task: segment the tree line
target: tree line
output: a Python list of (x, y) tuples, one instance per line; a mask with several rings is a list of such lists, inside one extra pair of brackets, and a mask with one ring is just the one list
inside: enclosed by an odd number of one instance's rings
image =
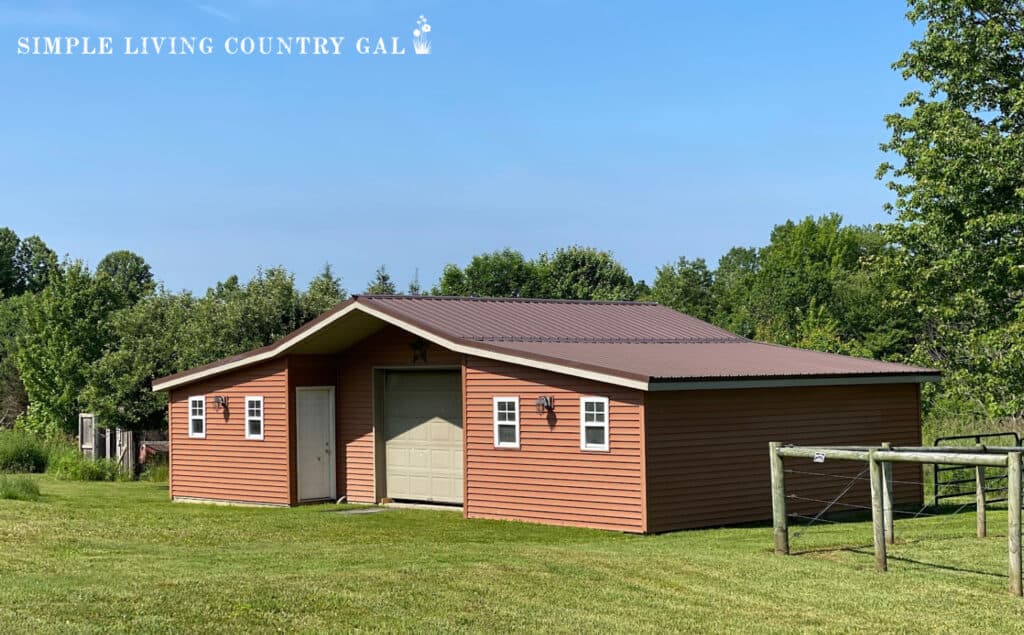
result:
[[(636, 279), (607, 251), (574, 245), (530, 257), (511, 249), (476, 255), (466, 266), (448, 265), (428, 291), (416, 280), (405, 292), (460, 295), (656, 301), (755, 339), (825, 351), (919, 364), (942, 369), (944, 381), (924, 387), (925, 409), (932, 416), (1015, 421), (1024, 416), (1024, 99), (1024, 5), (1012, 1), (910, 0), (908, 20), (924, 29), (893, 67), (922, 88), (908, 93), (898, 111), (885, 118), (891, 137), (881, 146), (887, 158), (876, 174), (893, 191), (889, 222), (874, 226), (849, 226), (835, 213), (777, 224), (762, 247), (733, 247), (714, 264), (682, 256), (658, 268), (651, 283)], [(17, 419), (26, 428), (42, 431), (71, 431), (77, 411), (94, 411), (105, 424), (141, 429), (164, 426), (164, 397), (149, 392), (151, 379), (269, 343), (347, 297), (340, 280), (328, 266), (302, 290), (284, 267), (259, 270), (245, 282), (233, 275), (199, 295), (169, 292), (158, 283), (142, 257), (123, 250), (109, 254), (92, 270), (73, 258), (60, 261), (41, 239), (0, 229), (0, 426)], [(383, 266), (365, 290), (369, 293), (396, 293), (396, 284)]]
[[(0, 312), (5, 330), (0, 352), (0, 401), (7, 424), (17, 418), (20, 426), (43, 433), (72, 431), (78, 412), (91, 411), (106, 425), (137, 429), (165, 426), (165, 397), (149, 390), (153, 379), (271, 343), (345, 299), (347, 292), (329, 264), (302, 290), (285, 267), (261, 269), (245, 282), (233, 275), (199, 295), (171, 292), (158, 283), (143, 257), (128, 251), (112, 251), (92, 270), (79, 260), (61, 260), (36, 236), (20, 239), (9, 229), (1, 229), (7, 249), (0, 265), (5, 273)], [(822, 350), (883, 357), (908, 353), (908, 341), (892, 335), (891, 320), (880, 320), (881, 279), (869, 273), (864, 265), (885, 249), (878, 230), (843, 225), (836, 214), (776, 226), (766, 247), (731, 249), (711, 271), (703, 260), (681, 258), (658, 269), (652, 284), (634, 278), (611, 252), (573, 245), (531, 258), (511, 249), (476, 255), (464, 268), (449, 263), (434, 286), (423, 292), (414, 280), (406, 293), (464, 296), (656, 301), (750, 337)], [(366, 287), (365, 293), (397, 294), (395, 283), (383, 265)]]

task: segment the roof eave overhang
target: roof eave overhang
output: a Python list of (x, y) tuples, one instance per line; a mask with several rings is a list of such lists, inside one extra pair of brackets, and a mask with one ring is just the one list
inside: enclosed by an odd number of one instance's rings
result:
[(722, 379), (651, 381), (648, 390), (654, 392), (665, 391), (703, 390), (757, 388), (832, 386), (857, 385), (902, 384), (912, 383), (917, 384), (938, 381), (941, 376), (936, 373), (900, 373), (896, 374), (862, 374), (858, 375), (767, 377), (726, 378)]

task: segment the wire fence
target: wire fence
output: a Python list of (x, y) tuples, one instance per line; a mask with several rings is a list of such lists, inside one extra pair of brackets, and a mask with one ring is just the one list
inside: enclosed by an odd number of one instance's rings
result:
[[(870, 482), (866, 468), (854, 476), (816, 471), (785, 468), (784, 473), (819, 477), (847, 481), (847, 485), (841, 489), (835, 497), (830, 500), (796, 494), (787, 494), (785, 499), (823, 505), (822, 509), (812, 516), (794, 513), (787, 513), (787, 517), (806, 522), (799, 531), (793, 531), (793, 538), (801, 536), (808, 528), (819, 523), (834, 524), (842, 524), (838, 521), (824, 518), (829, 512), (838, 507), (838, 511), (872, 511), (872, 506), (842, 501), (859, 482)], [(890, 512), (896, 516), (911, 518), (929, 517), (936, 518), (952, 518), (968, 507), (976, 505), (976, 501), (974, 499), (959, 506), (952, 512), (936, 513), (925, 511), (934, 506), (926, 503), (916, 511), (904, 510), (893, 508)], [(927, 484), (923, 481), (901, 480), (891, 479), (892, 484), (911, 485), (923, 487)]]

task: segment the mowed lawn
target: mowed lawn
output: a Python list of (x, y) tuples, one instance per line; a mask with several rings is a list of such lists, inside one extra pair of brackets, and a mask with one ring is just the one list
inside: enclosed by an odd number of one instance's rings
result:
[(1024, 618), (1024, 601), (1006, 594), (1005, 512), (990, 512), (991, 538), (974, 539), (974, 514), (896, 521), (899, 539), (888, 574), (874, 573), (868, 522), (812, 527), (791, 541), (798, 556), (774, 557), (769, 527), (734, 528), (640, 536), (508, 522), (466, 520), (452, 512), (405, 509), (357, 516), (329, 513), (335, 506), (270, 509), (168, 503), (165, 486), (147, 483), (65, 483), (42, 477), (43, 502), (0, 501), (0, 632), (224, 632), (385, 630), (390, 631), (496, 631), (891, 632), (1020, 632)]

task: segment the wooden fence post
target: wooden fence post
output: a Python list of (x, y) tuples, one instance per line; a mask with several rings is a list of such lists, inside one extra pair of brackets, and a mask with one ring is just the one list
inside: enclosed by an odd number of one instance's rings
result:
[(871, 491), (873, 539), (877, 572), (885, 572), (887, 568), (887, 563), (883, 504), (884, 490), (882, 474), (882, 464), (875, 457), (875, 451), (871, 450), (869, 454), (869, 464)]
[(1009, 452), (1007, 460), (1008, 488), (1008, 543), (1009, 565), (1009, 589), (1013, 595), (1022, 596), (1021, 558), (1021, 452)]
[[(980, 465), (975, 467), (976, 495), (976, 529), (978, 538), (985, 538), (987, 534), (986, 499), (986, 490), (985, 467)], [(983, 451), (984, 446), (979, 445), (978, 448)]]
[(775, 554), (786, 555), (790, 554), (786, 506), (784, 467), (784, 462), (778, 451), (781, 446), (781, 442), (773, 442), (769, 443), (770, 451), (771, 481)]
[[(885, 535), (885, 539), (888, 544), (895, 544), (894, 531), (894, 516), (893, 511), (894, 497), (893, 470), (891, 462), (883, 462), (882, 467), (883, 489), (883, 515)], [(882, 444), (882, 448), (886, 450), (891, 449), (891, 444), (887, 442)]]

